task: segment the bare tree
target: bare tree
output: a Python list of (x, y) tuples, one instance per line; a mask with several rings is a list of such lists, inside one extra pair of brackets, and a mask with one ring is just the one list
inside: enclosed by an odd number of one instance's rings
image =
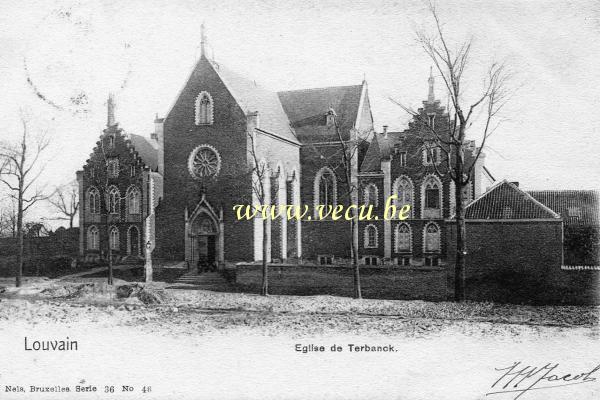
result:
[(23, 230), (26, 237), (31, 238), (48, 236), (52, 232), (51, 229), (42, 222), (36, 221), (30, 221), (25, 223), (24, 222), (24, 226)]
[[(349, 137), (344, 138), (342, 126), (344, 121), (344, 115), (338, 116), (333, 109), (330, 109), (327, 116), (330, 129), (333, 129), (333, 135), (332, 139), (336, 144), (337, 150), (332, 154), (324, 154), (315, 144), (309, 148), (317, 154), (320, 159), (324, 159), (327, 165), (334, 172), (336, 180), (343, 185), (343, 190), (338, 190), (338, 194), (339, 198), (347, 200), (349, 204), (357, 200), (359, 188), (358, 178), (356, 175), (357, 171), (352, 170), (357, 167), (360, 140), (357, 134), (355, 138), (352, 131), (348, 132)], [(356, 208), (351, 208), (352, 214), (349, 222), (351, 238), (351, 253), (353, 276), (354, 298), (362, 299), (360, 272), (358, 242), (358, 213)]]
[(7, 237), (16, 238), (17, 234), (16, 232), (17, 220), (17, 212), (16, 201), (10, 197), (9, 201), (5, 202), (0, 210), (0, 237)]
[(23, 132), (20, 141), (16, 144), (4, 143), (0, 144), (0, 181), (8, 188), (10, 197), (16, 201), (17, 211), (16, 231), (18, 242), (16, 287), (21, 286), (23, 269), (24, 243), (24, 235), (23, 222), (24, 214), (38, 201), (48, 199), (42, 189), (35, 185), (43, 169), (38, 164), (40, 156), (50, 143), (43, 132), (36, 136), (32, 136), (29, 131), (29, 122), (26, 116), (22, 114), (21, 119)]
[[(467, 247), (464, 201), (466, 197), (465, 189), (473, 179), (475, 166), (482, 153), (487, 140), (498, 127), (497, 115), (507, 102), (510, 93), (507, 88), (507, 82), (510, 77), (505, 64), (494, 62), (490, 65), (483, 83), (482, 93), (478, 94), (472, 102), (465, 100), (466, 95), (463, 90), (465, 79), (464, 74), (469, 63), (472, 45), (472, 40), (467, 40), (455, 47), (448, 44), (435, 4), (429, 2), (428, 9), (433, 19), (435, 28), (431, 33), (424, 31), (417, 31), (417, 41), (433, 63), (444, 84), (444, 90), (448, 97), (448, 126), (441, 128), (434, 124), (423, 114), (391, 99), (410, 114), (422, 125), (425, 131), (423, 139), (427, 151), (433, 153), (436, 148), (440, 150), (442, 157), (440, 165), (433, 164), (438, 174), (449, 176), (455, 186), (455, 214), (457, 229), (455, 275), (455, 301), (465, 300), (465, 267)], [(465, 152), (472, 142), (466, 138), (467, 129), (472, 126), (476, 114), (483, 116), (483, 124), (479, 135), (482, 139), (479, 147), (473, 149), (474, 153), (467, 164)]]
[[(255, 132), (248, 132), (248, 136), (250, 141), (250, 145), (248, 149), (251, 165), (252, 192), (258, 204), (252, 204), (259, 213), (266, 207), (270, 205), (267, 202), (268, 198), (265, 186), (266, 179), (270, 179), (270, 174), (268, 166), (265, 162), (261, 162), (257, 156)], [(262, 278), (261, 295), (265, 296), (268, 295), (268, 238), (267, 234), (268, 224), (267, 213), (263, 213), (262, 226), (263, 231), (262, 240)]]
[(76, 181), (73, 181), (67, 184), (57, 187), (52, 195), (48, 199), (49, 203), (53, 206), (59, 215), (60, 216), (53, 218), (57, 220), (65, 220), (69, 221), (69, 228), (73, 228), (73, 222), (78, 211), (79, 206), (78, 191), (78, 186)]

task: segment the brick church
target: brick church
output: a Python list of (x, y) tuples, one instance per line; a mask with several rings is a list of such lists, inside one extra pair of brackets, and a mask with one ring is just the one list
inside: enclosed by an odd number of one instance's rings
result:
[[(253, 185), (257, 179), (253, 166), (256, 160), (266, 168), (268, 176), (261, 181), (266, 204), (283, 205), (329, 205), (373, 204), (377, 214), (382, 211), (385, 200), (392, 194), (399, 194), (399, 205), (410, 204), (412, 209), (411, 219), (402, 223), (387, 221), (359, 225), (358, 234), (359, 252), (363, 263), (373, 266), (384, 262), (408, 265), (440, 265), (445, 257), (443, 243), (445, 235), (444, 219), (452, 215), (453, 187), (448, 180), (436, 174), (433, 163), (440, 163), (440, 154), (427, 154), (423, 146), (423, 127), (415, 122), (407, 131), (375, 134), (366, 81), (357, 85), (273, 92), (205, 57), (203, 38), (200, 58), (165, 118), (156, 120), (156, 136), (158, 140), (158, 173), (165, 179), (162, 199), (156, 211), (157, 219), (156, 243), (158, 257), (194, 262), (204, 256), (222, 266), (226, 262), (262, 260), (262, 243), (264, 234), (268, 244), (267, 256), (270, 261), (291, 262), (302, 259), (322, 264), (344, 263), (351, 255), (350, 222), (304, 218), (300, 221), (289, 221), (284, 218), (268, 221), (265, 230), (261, 219), (238, 221), (232, 209), (236, 204), (257, 204), (257, 195)], [(429, 80), (429, 96), (422, 110), (430, 121), (434, 119), (441, 125), (448, 124), (448, 117), (433, 94), (433, 77)], [(478, 167), (474, 169), (472, 196), (479, 195), (491, 176), (486, 171), (481, 157)], [(350, 163), (350, 182), (346, 182), (342, 161), (344, 150)], [(358, 187), (358, 191), (349, 190), (349, 184)], [(473, 143), (467, 154), (476, 151)]]
[[(237, 221), (232, 206), (239, 204), (257, 204), (257, 194), (253, 187), (255, 158), (267, 171), (262, 182), (266, 204), (286, 205), (347, 203), (351, 200), (341, 188), (338, 169), (340, 145), (332, 118), (338, 118), (340, 135), (350, 148), (366, 142), (374, 130), (366, 81), (357, 85), (281, 92), (272, 92), (205, 56), (203, 40), (200, 58), (172, 106), (163, 119), (156, 119), (156, 131), (158, 142), (158, 173), (164, 177), (164, 192), (157, 210), (156, 253), (161, 257), (188, 261), (193, 264), (201, 256), (222, 264), (226, 261), (249, 261), (262, 259), (263, 234), (268, 238), (268, 259), (286, 261), (329, 255), (340, 257), (349, 257), (349, 224), (330, 221), (289, 221), (284, 218), (269, 221), (265, 230), (261, 219)], [(357, 179), (359, 152), (353, 152), (353, 179)]]
[[(220, 268), (237, 263), (243, 280), (243, 266), (263, 259), (263, 238), (267, 245), (266, 258), (273, 263), (299, 264), (298, 270), (316, 268), (325, 274), (334, 274), (329, 285), (345, 285), (346, 268), (329, 268), (347, 266), (355, 241), (362, 266), (399, 266), (405, 268), (370, 268), (365, 277), (365, 290), (370, 287), (382, 297), (379, 275), (384, 274), (389, 297), (452, 298), (455, 235), (455, 186), (443, 168), (443, 151), (430, 136), (429, 131), (448, 132), (449, 114), (435, 97), (433, 76), (429, 76), (427, 97), (404, 131), (375, 132), (366, 80), (356, 85), (273, 92), (206, 57), (203, 33), (200, 58), (164, 118), (155, 118), (155, 131), (148, 137), (128, 133), (116, 123), (113, 97), (108, 100), (107, 124), (81, 171), (77, 172), (81, 203), (79, 217), (79, 253), (85, 262), (112, 259), (116, 262), (142, 263), (150, 255), (161, 260), (186, 261), (191, 267), (202, 259)], [(468, 274), (470, 299), (514, 302), (535, 300), (543, 303), (600, 304), (597, 294), (600, 246), (599, 194), (594, 191), (522, 191), (515, 182), (495, 182), (475, 141), (467, 142), (464, 161), (471, 177), (465, 193), (465, 209), (469, 233)], [(310, 213), (299, 220), (237, 220), (234, 205), (309, 205)], [(342, 206), (371, 204), (378, 220), (360, 221), (353, 238), (349, 221), (316, 218), (316, 205)], [(386, 220), (383, 209), (389, 200), (398, 208), (410, 204), (408, 220)], [(307, 273), (288, 281), (304, 290), (314, 284)], [(428, 290), (410, 286), (411, 279), (395, 275), (418, 273)], [(397, 277), (405, 286), (394, 286)]]
[[(204, 50), (205, 42), (203, 34), (200, 58), (164, 118), (155, 118), (155, 131), (150, 138), (125, 133), (115, 121), (110, 98), (108, 124), (88, 161), (78, 176), (82, 200), (80, 252), (88, 258), (105, 257), (109, 254), (117, 259), (142, 259), (147, 248), (155, 248), (153, 256), (173, 260), (186, 260), (192, 265), (201, 257), (222, 266), (226, 262), (262, 260), (262, 241), (265, 234), (268, 245), (267, 258), (272, 261), (293, 262), (301, 259), (322, 264), (344, 263), (351, 255), (350, 222), (318, 219), (293, 221), (282, 218), (268, 222), (265, 229), (260, 218), (249, 221), (237, 221), (232, 206), (239, 204), (257, 204), (255, 159), (264, 169), (262, 183), (265, 204), (286, 205), (328, 205), (373, 204), (376, 214), (382, 214), (385, 200), (396, 193), (398, 206), (411, 204), (411, 217), (404, 221), (376, 221), (359, 224), (356, 238), (362, 262), (368, 265), (388, 264), (437, 266), (444, 264), (446, 228), (444, 221), (453, 214), (453, 184), (435, 172), (442, 156), (424, 145), (424, 126), (415, 119), (406, 131), (375, 133), (366, 80), (356, 85), (273, 92), (209, 59)], [(443, 126), (448, 123), (448, 116), (434, 95), (434, 79), (430, 76), (428, 97), (419, 111), (427, 121)], [(473, 173), (469, 197), (476, 197), (494, 180), (485, 168), (481, 156)], [(342, 161), (344, 148), (350, 164), (350, 182), (345, 181)], [(477, 150), (473, 142), (466, 156)], [(350, 184), (359, 190), (349, 190)]]

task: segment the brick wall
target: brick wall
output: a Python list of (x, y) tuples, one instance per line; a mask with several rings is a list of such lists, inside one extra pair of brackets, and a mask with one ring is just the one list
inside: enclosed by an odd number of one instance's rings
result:
[[(466, 293), (469, 300), (504, 302), (511, 303), (553, 304), (598, 304), (598, 271), (561, 271), (562, 255), (562, 222), (541, 221), (521, 222), (476, 222), (468, 221), (467, 226), (467, 246)], [(449, 292), (453, 291), (456, 226), (452, 224), (448, 240), (449, 252), (448, 276)]]
[[(350, 238), (350, 223), (342, 220), (334, 221), (312, 221), (302, 220), (302, 236), (303, 258), (315, 259), (320, 254), (333, 255), (337, 257), (349, 258), (351, 245)], [(324, 167), (329, 167), (333, 164), (338, 164), (333, 160), (339, 160), (340, 145), (321, 145), (315, 144), (303, 146), (300, 152), (300, 157), (302, 168), (301, 191), (301, 205), (308, 205), (313, 219), (314, 219), (314, 182), (317, 172)], [(337, 183), (337, 204), (348, 206), (347, 187), (341, 179), (343, 175), (343, 169), (333, 170), (340, 178)]]
[(342, 220), (334, 221), (327, 221), (302, 221), (302, 236), (303, 258), (312, 259), (316, 259), (318, 255), (332, 255), (336, 257), (346, 258), (350, 257), (351, 238), (350, 223)]
[(598, 227), (581, 225), (566, 225), (564, 235), (564, 264), (569, 265), (600, 265), (600, 230)]
[[(414, 268), (390, 267), (361, 267), (361, 284), (363, 297), (367, 298), (390, 299), (419, 299), (437, 301), (446, 300), (446, 271), (441, 268), (418, 269)], [(353, 296), (353, 276), (351, 268), (330, 266), (271, 265), (269, 269), (269, 292), (274, 294), (309, 295), (324, 295)], [(235, 271), (235, 280), (242, 290), (259, 293), (262, 280), (261, 265), (237, 265)]]

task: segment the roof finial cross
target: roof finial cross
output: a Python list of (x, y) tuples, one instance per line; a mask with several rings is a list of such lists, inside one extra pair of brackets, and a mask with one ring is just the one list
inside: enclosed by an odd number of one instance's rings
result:
[(205, 30), (204, 21), (201, 25), (201, 57), (204, 56), (205, 56), (205, 45), (206, 41)]

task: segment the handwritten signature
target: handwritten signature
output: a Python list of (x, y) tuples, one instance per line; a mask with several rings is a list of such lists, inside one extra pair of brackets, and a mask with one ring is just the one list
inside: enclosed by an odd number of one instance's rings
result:
[(547, 389), (572, 385), (594, 382), (598, 379), (592, 376), (600, 371), (600, 364), (589, 371), (576, 374), (569, 373), (563, 374), (557, 373), (558, 363), (553, 364), (549, 363), (541, 367), (531, 366), (524, 366), (520, 361), (516, 361), (510, 366), (503, 368), (494, 368), (498, 371), (505, 371), (503, 375), (489, 388), (497, 390), (486, 393), (486, 396), (491, 395), (507, 393), (516, 393), (514, 400), (518, 399), (526, 393), (533, 390)]

